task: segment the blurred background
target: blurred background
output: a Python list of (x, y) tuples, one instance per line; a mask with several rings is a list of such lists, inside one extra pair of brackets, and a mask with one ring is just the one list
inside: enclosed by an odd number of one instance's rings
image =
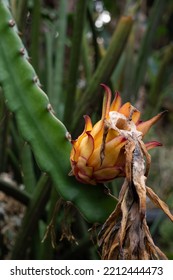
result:
[[(21, 38), (28, 52), (31, 63), (36, 71), (43, 89), (48, 95), (56, 116), (64, 123), (74, 139), (81, 133), (84, 123), (82, 115), (89, 114), (94, 122), (99, 120), (101, 115), (102, 97), (100, 83), (104, 82), (114, 91), (119, 91), (124, 102), (129, 101), (141, 111), (142, 120), (146, 120), (166, 109), (168, 114), (149, 132), (144, 141), (156, 140), (164, 145), (151, 151), (152, 163), (147, 185), (153, 188), (157, 195), (173, 209), (173, 114), (173, 1), (145, 0), (114, 0), (81, 0), (9, 0), (12, 13), (16, 21)], [(51, 179), (44, 176), (38, 167), (29, 146), (22, 140), (13, 116), (6, 107), (0, 87), (0, 259), (100, 259), (96, 244), (96, 233), (99, 227), (86, 222), (80, 213), (71, 204), (54, 195), (50, 191), (52, 184)], [(173, 225), (163, 213), (148, 200), (147, 218), (154, 241), (169, 258), (173, 260)], [(41, 184), (45, 184), (45, 192), (40, 202), (28, 220), (26, 218), (26, 209), (31, 202), (31, 198), (36, 197), (35, 190)], [(113, 193), (117, 198), (123, 179), (118, 179), (108, 185)], [(16, 248), (16, 238), (20, 238), (21, 229), (26, 238), (21, 251)], [(125, 21), (125, 25), (117, 30), (120, 21)], [(25, 224), (21, 223), (25, 216)]]

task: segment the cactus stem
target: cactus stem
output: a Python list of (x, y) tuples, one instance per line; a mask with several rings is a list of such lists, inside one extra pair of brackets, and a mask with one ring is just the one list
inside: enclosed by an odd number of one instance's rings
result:
[[(91, 222), (99, 222), (103, 223), (115, 207), (115, 200), (110, 196), (105, 196), (102, 187), (94, 188), (88, 185), (81, 189), (80, 184), (67, 176), (70, 169), (70, 164), (69, 157), (71, 149), (71, 145), (67, 140), (65, 134), (67, 130), (63, 123), (59, 120), (51, 113), (50, 106), (48, 106), (49, 100), (44, 91), (39, 88), (39, 80), (36, 73), (31, 64), (27, 63), (28, 57), (26, 47), (24, 56), (18, 52), (24, 47), (21, 40), (18, 36), (16, 24), (14, 27), (15, 22), (11, 20), (13, 18), (7, 7), (6, 3), (11, 1), (0, 0), (0, 83), (2, 86), (5, 100), (9, 109), (15, 115), (19, 130), (21, 135), (30, 145), (39, 168), (51, 176), (56, 189), (65, 200), (72, 200), (84, 215), (87, 220)], [(95, 215), (93, 217), (93, 211), (97, 208)], [(98, 202), (94, 200), (95, 197), (99, 198)], [(93, 199), (95, 202), (93, 208)], [(34, 62), (32, 57), (31, 62)]]
[(10, 19), (8, 23), (9, 25), (9, 27), (14, 27), (15, 25), (15, 21), (12, 19)]

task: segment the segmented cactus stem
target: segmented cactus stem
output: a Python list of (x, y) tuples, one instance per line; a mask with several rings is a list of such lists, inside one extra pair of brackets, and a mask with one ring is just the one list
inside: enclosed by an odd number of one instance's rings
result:
[(114, 199), (104, 193), (103, 186), (94, 187), (90, 186), (81, 186), (75, 179), (68, 176), (70, 168), (69, 154), (70, 156), (71, 145), (66, 137), (67, 130), (61, 121), (56, 118), (47, 96), (41, 88), (40, 82), (33, 68), (29, 62), (29, 58), (26, 50), (19, 36), (16, 25), (7, 7), (5, 6), (4, 1), (0, 1), (0, 82), (2, 85), (7, 106), (15, 115), (20, 132), (24, 139), (30, 144), (38, 164), (42, 170), (51, 176), (60, 195), (66, 200), (72, 201), (80, 210), (86, 218), (92, 222), (103, 222), (113, 209), (115, 205)]

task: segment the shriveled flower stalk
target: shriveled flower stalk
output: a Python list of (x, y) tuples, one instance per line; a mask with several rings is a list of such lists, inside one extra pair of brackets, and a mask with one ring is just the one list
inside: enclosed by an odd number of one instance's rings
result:
[[(146, 195), (148, 195), (152, 201), (164, 211), (173, 222), (173, 217), (165, 203), (159, 199), (159, 197), (154, 193), (152, 189), (146, 186), (146, 181), (150, 163), (150, 157), (139, 134), (134, 132), (132, 133), (128, 132), (128, 141), (125, 148), (126, 158), (126, 177), (119, 196), (119, 200), (115, 210), (106, 221), (99, 235), (99, 245), (102, 250), (102, 259), (109, 259), (146, 260), (153, 259), (167, 259), (165, 255), (154, 243), (146, 221)], [(145, 166), (144, 156), (146, 156), (146, 167)]]
[(78, 180), (84, 183), (96, 184), (99, 182), (107, 182), (117, 177), (124, 176), (125, 180), (120, 192), (117, 206), (113, 212), (104, 224), (99, 234), (99, 240), (98, 244), (101, 252), (102, 259), (167, 259), (164, 254), (154, 243), (146, 221), (146, 195), (159, 207), (166, 213), (169, 218), (173, 221), (173, 217), (167, 205), (156, 195), (152, 189), (146, 186), (146, 182), (150, 166), (151, 159), (148, 150), (161, 144), (155, 141), (144, 144), (143, 138), (152, 125), (162, 117), (163, 113), (161, 113), (146, 122), (140, 122), (140, 112), (128, 102), (121, 107), (121, 96), (117, 93), (111, 105), (111, 94), (110, 89), (104, 85), (105, 91), (101, 120), (93, 126), (89, 117), (85, 116), (86, 125), (83, 133), (76, 140), (72, 141), (73, 148), (71, 154), (71, 162), (72, 170), (71, 175), (75, 175)]

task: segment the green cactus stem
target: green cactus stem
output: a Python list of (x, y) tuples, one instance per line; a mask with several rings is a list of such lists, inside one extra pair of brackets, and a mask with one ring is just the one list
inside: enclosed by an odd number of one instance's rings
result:
[(55, 117), (47, 96), (40, 87), (39, 80), (33, 68), (29, 62), (27, 52), (21, 40), (18, 35), (17, 28), (11, 14), (6, 6), (4, 1), (0, 0), (0, 82), (2, 86), (7, 106), (14, 114), (17, 121), (18, 127), (21, 134), (25, 140), (31, 147), (40, 169), (49, 174), (53, 180), (60, 195), (66, 200), (72, 201), (84, 216), (87, 219), (91, 222), (103, 222), (114, 208), (116, 201), (110, 196), (105, 194), (103, 185), (95, 186), (82, 185), (73, 178), (68, 176), (70, 168), (69, 154), (70, 156), (71, 145), (67, 138), (68, 133), (65, 126)]

